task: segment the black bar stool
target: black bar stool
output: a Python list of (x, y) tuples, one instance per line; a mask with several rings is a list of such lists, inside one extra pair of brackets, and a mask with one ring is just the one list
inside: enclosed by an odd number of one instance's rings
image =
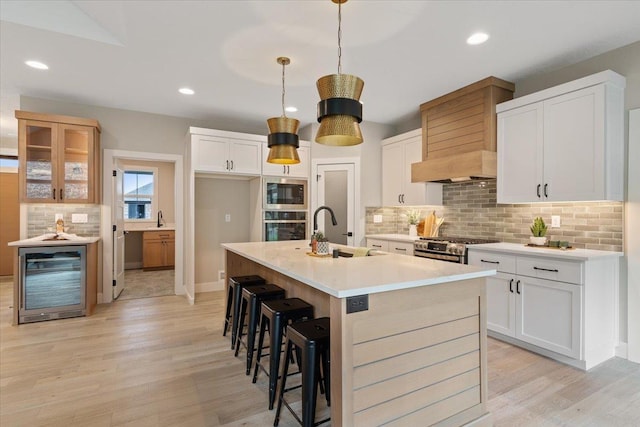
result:
[[(313, 306), (299, 298), (287, 298), (287, 299), (267, 301), (263, 302), (261, 306), (261, 320), (254, 372), (252, 382), (256, 383), (259, 370), (262, 369), (269, 377), (269, 410), (273, 409), (276, 396), (276, 389), (279, 370), (280, 358), (284, 332), (289, 323), (304, 320), (313, 319)], [(269, 372), (260, 363), (265, 334), (268, 328), (270, 336), (269, 353)]]
[(237, 276), (229, 278), (228, 287), (228, 294), (226, 306), (225, 322), (223, 332), (223, 336), (226, 336), (229, 325), (231, 324), (232, 335), (231, 342), (231, 349), (234, 349), (237, 335), (237, 320), (239, 317), (241, 293), (243, 287), (253, 285), (261, 285), (266, 283), (265, 279), (257, 275), (249, 275), (247, 276)]
[[(242, 289), (242, 303), (240, 309), (240, 313), (235, 351), (235, 356), (239, 354), (240, 344), (245, 345), (247, 352), (246, 375), (250, 374), (254, 351), (256, 330), (260, 319), (260, 311), (261, 303), (265, 301), (277, 299), (284, 299), (285, 295), (285, 290), (273, 284), (247, 286)], [(247, 312), (248, 310), (247, 332), (246, 345), (242, 342), (243, 326)]]
[[(281, 375), (281, 382), (279, 392), (279, 398), (274, 422), (274, 426), (278, 425), (282, 404), (284, 404), (303, 427), (311, 427), (327, 422), (330, 418), (314, 423), (317, 393), (317, 387), (320, 380), (320, 365), (322, 361), (323, 380), (325, 388), (326, 405), (330, 405), (330, 363), (329, 359), (330, 345), (330, 321), (328, 317), (294, 323), (287, 327), (285, 357)], [(301, 385), (286, 389), (286, 380), (290, 361), (294, 348), (300, 352), (299, 367), (302, 375)], [(284, 398), (284, 393), (302, 387), (302, 421)]]

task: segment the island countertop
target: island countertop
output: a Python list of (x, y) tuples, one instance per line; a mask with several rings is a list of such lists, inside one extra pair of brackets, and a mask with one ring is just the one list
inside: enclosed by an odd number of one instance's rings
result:
[(348, 258), (316, 257), (307, 254), (310, 250), (307, 241), (283, 241), (273, 242), (223, 243), (221, 247), (283, 274), (287, 275), (316, 289), (338, 298), (398, 290), (470, 279), (496, 275), (497, 270), (403, 255), (381, 252), (374, 256)]

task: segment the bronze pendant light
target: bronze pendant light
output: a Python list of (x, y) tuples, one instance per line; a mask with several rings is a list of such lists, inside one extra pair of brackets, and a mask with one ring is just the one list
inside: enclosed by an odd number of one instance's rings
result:
[(320, 124), (315, 140), (319, 144), (338, 146), (350, 146), (362, 143), (363, 139), (359, 124), (362, 120), (362, 105), (359, 101), (365, 81), (354, 75), (342, 74), (341, 65), (341, 5), (348, 0), (331, 0), (338, 5), (338, 74), (325, 75), (316, 82), (319, 95), (321, 99), (317, 107), (317, 119)]
[(268, 142), (269, 154), (266, 162), (285, 165), (301, 163), (297, 151), (299, 144), (299, 138), (297, 133), (300, 122), (296, 119), (286, 117), (285, 110), (285, 66), (291, 63), (289, 57), (278, 57), (277, 62), (282, 65), (282, 116), (270, 118), (266, 121), (269, 129)]

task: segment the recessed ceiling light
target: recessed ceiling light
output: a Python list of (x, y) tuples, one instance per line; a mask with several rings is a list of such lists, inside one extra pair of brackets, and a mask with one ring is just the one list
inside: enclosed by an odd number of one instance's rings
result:
[(25, 61), (25, 64), (33, 68), (41, 70), (46, 70), (50, 68), (45, 64), (41, 62), (33, 60), (27, 60), (29, 61)]
[(296, 112), (299, 110), (294, 106), (289, 106), (285, 108), (285, 111), (288, 112)]
[(471, 45), (476, 45), (481, 44), (485, 42), (489, 39), (489, 35), (485, 33), (480, 32), (472, 34), (467, 40), (467, 43)]
[(184, 87), (186, 88), (180, 88), (179, 91), (182, 94), (189, 95), (193, 95), (195, 93), (194, 90)]

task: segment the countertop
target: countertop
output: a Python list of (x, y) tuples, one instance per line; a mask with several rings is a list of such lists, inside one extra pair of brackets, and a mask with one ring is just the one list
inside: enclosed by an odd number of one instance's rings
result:
[(80, 245), (84, 245), (97, 242), (102, 238), (98, 237), (81, 237), (77, 236), (77, 240), (40, 240), (41, 236), (33, 238), (10, 242), (9, 241), (8, 246), (19, 247), (28, 247), (51, 246), (61, 246)]
[(480, 250), (494, 252), (509, 252), (515, 254), (530, 255), (544, 257), (550, 257), (570, 260), (581, 261), (598, 258), (609, 257), (619, 257), (624, 256), (622, 252), (605, 251), (584, 249), (576, 249), (564, 250), (549, 248), (539, 248), (527, 246), (523, 244), (509, 243), (490, 243), (488, 244), (480, 244), (468, 246), (469, 251)]
[(306, 241), (283, 241), (273, 242), (222, 243), (221, 247), (306, 284), (314, 288), (338, 298), (440, 284), (455, 281), (491, 276), (496, 274), (496, 270), (479, 267), (384, 252), (374, 256), (349, 258), (316, 257), (307, 255), (310, 250)]
[(367, 238), (394, 241), (410, 243), (420, 239), (420, 236), (413, 237), (408, 235), (402, 234), (370, 234), (365, 236)]

